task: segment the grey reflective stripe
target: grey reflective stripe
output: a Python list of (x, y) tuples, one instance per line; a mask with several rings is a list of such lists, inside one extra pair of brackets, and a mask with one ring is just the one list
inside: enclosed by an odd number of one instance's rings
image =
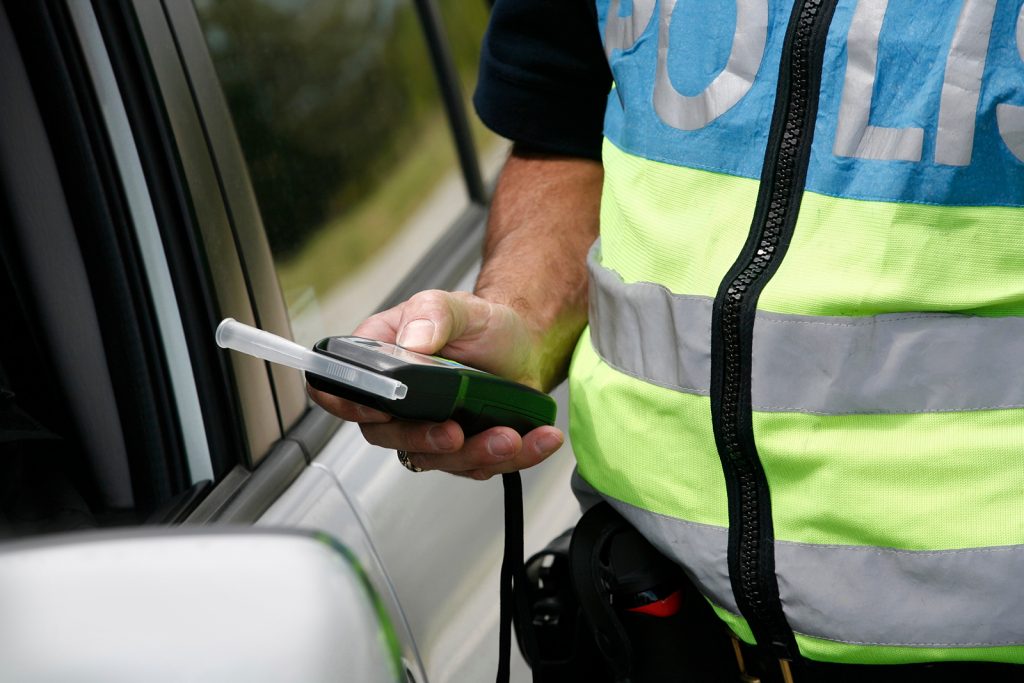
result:
[(736, 0), (736, 27), (731, 52), (724, 70), (700, 93), (694, 96), (687, 96), (678, 92), (672, 84), (668, 69), (668, 59), (671, 19), (678, 0), (661, 0), (654, 106), (659, 118), (667, 124), (680, 130), (696, 130), (704, 127), (729, 110), (743, 98), (751, 88), (761, 64), (767, 40), (768, 22), (768, 0)]
[[(849, 644), (949, 648), (1024, 645), (1024, 592), (1020, 588), (1020, 577), (1024, 575), (1024, 546), (934, 551), (907, 551), (874, 547), (806, 544), (776, 541), (775, 554), (781, 601), (789, 623), (800, 634)], [(706, 596), (733, 614), (737, 614), (726, 569), (727, 529), (678, 520), (610, 499), (612, 506), (668, 556), (681, 564)]]
[[(915, 313), (857, 317), (798, 316), (759, 312), (756, 316), (753, 343), (752, 394), (754, 410), (769, 412), (797, 412), (832, 415), (853, 414), (895, 414), (1024, 408), (1024, 381), (1013, 371), (1024, 357), (1024, 318)], [(656, 385), (691, 394), (708, 395), (710, 373), (710, 340), (712, 300), (708, 297), (674, 295), (662, 286), (647, 283), (625, 284), (617, 273), (600, 265), (596, 244), (590, 255), (590, 330), (593, 346), (602, 359), (617, 370)]]
[(663, 287), (649, 283), (625, 284), (616, 272), (599, 265), (599, 242), (591, 250), (588, 260), (590, 275), (589, 308), (590, 336), (595, 349), (604, 361), (621, 371), (640, 379), (683, 392), (704, 395), (709, 394), (711, 318), (713, 301), (707, 297), (673, 295)]
[(811, 545), (776, 541), (775, 554), (781, 601), (794, 629), (804, 634), (853, 644), (931, 647), (986, 647), (1024, 644), (1024, 594), (1019, 583), (1024, 571), (1024, 545), (941, 551), (906, 551), (871, 547)]
[(922, 128), (889, 128), (868, 125), (876, 74), (879, 37), (889, 0), (859, 0), (851, 24), (847, 41), (848, 59), (833, 150), (835, 155), (880, 160), (900, 160), (917, 162), (921, 160), (924, 134)]
[[(996, 108), (997, 122), (1000, 135), (1006, 145), (1019, 160), (1024, 161), (1024, 106), (1004, 104), (998, 104)], [(1019, 12), (1016, 28), (1016, 40), (1018, 52), (1024, 61), (1024, 6)]]
[(1024, 408), (1024, 381), (1010, 369), (1018, 367), (1024, 355), (1024, 319), (1018, 317), (992, 318), (938, 314), (894, 314), (860, 318), (827, 318), (758, 314), (754, 335), (753, 391), (757, 410), (792, 411), (831, 414), (916, 413)]
[(649, 24), (654, 13), (655, 0), (633, 0), (631, 15), (624, 17), (620, 16), (621, 0), (611, 0), (606, 19), (605, 42), (605, 53), (609, 58), (614, 50), (628, 50), (634, 45)]
[(947, 61), (942, 91), (935, 154), (935, 161), (940, 164), (959, 166), (969, 166), (972, 157), (977, 109), (995, 10), (996, 0), (965, 0), (958, 22)]

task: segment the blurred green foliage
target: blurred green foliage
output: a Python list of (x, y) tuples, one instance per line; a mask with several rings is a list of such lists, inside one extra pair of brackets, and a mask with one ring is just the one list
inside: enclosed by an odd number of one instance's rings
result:
[[(393, 169), (416, 144), (424, 129), (439, 132), (435, 122), (441, 106), (438, 86), (416, 12), (410, 0), (195, 0), (196, 5), (247, 161), (273, 252), (277, 260), (288, 260), (321, 227), (356, 210), (361, 202), (384, 183)], [(480, 41), (488, 16), (485, 0), (439, 0), (452, 54), (465, 81), (474, 82)], [(349, 220), (346, 229), (357, 229)]]

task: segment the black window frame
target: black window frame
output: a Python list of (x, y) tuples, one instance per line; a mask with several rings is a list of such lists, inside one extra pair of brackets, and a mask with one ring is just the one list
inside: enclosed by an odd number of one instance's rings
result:
[(272, 450), (283, 432), (270, 370), (264, 362), (219, 350), (212, 342), (216, 326), (225, 315), (258, 326), (243, 260), (223, 202), (215, 166), (209, 156), (204, 131), (180, 57), (179, 48), (160, 4), (130, 0), (92, 0), (129, 116), (160, 227), (174, 282), (218, 480), (224, 478), (233, 466), (253, 470)]
[(160, 511), (187, 492), (203, 488), (200, 482), (193, 486), (189, 475), (181, 425), (174, 398), (169, 369), (121, 180), (101, 111), (66, 3), (61, 0), (43, 0), (35, 4), (4, 0), (4, 7), (26, 67), (49, 147), (37, 153), (52, 155), (59, 176), (46, 191), (67, 205), (87, 273), (117, 406), (135, 500), (133, 513), (121, 517), (123, 524), (162, 520)]

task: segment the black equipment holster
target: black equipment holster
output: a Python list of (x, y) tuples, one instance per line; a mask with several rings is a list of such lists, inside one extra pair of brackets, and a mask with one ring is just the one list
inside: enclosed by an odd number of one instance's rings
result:
[(574, 529), (566, 532), (528, 560), (516, 627), (521, 647), (533, 671), (534, 683), (650, 683), (666, 681), (736, 681), (736, 669), (729, 641), (710, 608), (676, 564), (663, 556), (607, 503), (600, 503), (587, 511)]

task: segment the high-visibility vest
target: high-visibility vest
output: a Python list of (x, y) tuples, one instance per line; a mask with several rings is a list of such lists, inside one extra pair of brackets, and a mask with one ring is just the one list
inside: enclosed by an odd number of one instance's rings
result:
[(1021, 0), (598, 0), (599, 25), (615, 80), (606, 113), (601, 238), (590, 255), (592, 319), (574, 354), (570, 377), (572, 440), (582, 477), (689, 573), (720, 616), (743, 640), (819, 661), (892, 664), (947, 660), (1024, 661), (1024, 170), (1024, 11)]

